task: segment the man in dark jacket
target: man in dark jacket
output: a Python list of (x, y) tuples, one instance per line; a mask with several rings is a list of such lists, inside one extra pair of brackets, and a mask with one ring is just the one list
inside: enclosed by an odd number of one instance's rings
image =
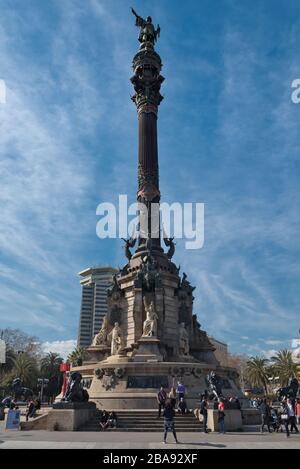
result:
[(167, 398), (167, 394), (163, 387), (161, 387), (160, 390), (157, 395), (158, 409), (158, 418), (162, 417), (161, 416), (161, 410), (165, 408)]
[(175, 415), (175, 411), (170, 402), (168, 401), (166, 404), (163, 414), (164, 418), (164, 442), (166, 445), (167, 441), (167, 435), (168, 431), (172, 431), (174, 438), (176, 443), (178, 443), (177, 437), (175, 429), (175, 424), (174, 419)]
[(269, 433), (271, 433), (271, 429), (270, 425), (271, 415), (270, 407), (268, 404), (266, 399), (264, 399), (259, 406), (259, 410), (261, 414), (261, 433), (263, 433), (265, 424), (267, 426)]

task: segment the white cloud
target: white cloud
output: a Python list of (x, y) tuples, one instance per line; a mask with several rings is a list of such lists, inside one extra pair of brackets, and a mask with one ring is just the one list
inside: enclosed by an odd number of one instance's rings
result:
[(263, 340), (264, 344), (272, 346), (280, 346), (280, 345), (285, 343), (284, 341), (276, 340), (264, 340), (264, 342)]
[(76, 340), (67, 340), (65, 341), (60, 341), (46, 342), (42, 343), (42, 349), (44, 353), (48, 353), (50, 352), (57, 353), (64, 359), (66, 359), (71, 352), (76, 348), (77, 342)]
[(291, 346), (292, 348), (296, 348), (300, 347), (300, 339), (292, 339), (291, 342)]
[(269, 350), (266, 350), (262, 351), (262, 354), (265, 358), (270, 359), (274, 356), (275, 356), (278, 351), (279, 350), (273, 349)]

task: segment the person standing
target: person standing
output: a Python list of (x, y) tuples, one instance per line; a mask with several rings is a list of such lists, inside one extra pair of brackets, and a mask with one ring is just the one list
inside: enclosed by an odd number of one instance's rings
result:
[(176, 406), (176, 390), (174, 386), (175, 385), (173, 385), (170, 390), (169, 395), (168, 393), (168, 397), (173, 408), (174, 410)]
[(221, 434), (225, 434), (225, 406), (224, 401), (221, 397), (219, 400), (218, 409), (218, 414), (219, 432)]
[(205, 394), (203, 394), (201, 398), (200, 407), (200, 413), (203, 417), (203, 419), (204, 433), (208, 433), (207, 425), (208, 415), (208, 410), (209, 404), (207, 399), (206, 398)]
[(296, 423), (296, 416), (294, 404), (292, 400), (293, 399), (288, 399), (287, 401), (288, 415), (289, 415), (290, 431), (292, 433), (294, 429), (296, 433), (299, 433)]
[(161, 387), (160, 390), (157, 395), (158, 409), (158, 418), (162, 417), (161, 416), (161, 410), (165, 408), (167, 398), (167, 394), (163, 387)]
[(178, 396), (179, 402), (182, 397), (184, 399), (186, 391), (184, 384), (180, 381), (178, 381), (177, 386), (176, 393)]
[(259, 406), (259, 408), (261, 415), (261, 433), (263, 433), (265, 425), (267, 426), (269, 434), (270, 432), (271, 434), (270, 421), (270, 408), (267, 402), (267, 399), (263, 399), (263, 400)]
[(167, 442), (167, 437), (168, 431), (172, 431), (176, 444), (178, 444), (177, 436), (176, 434), (174, 418), (175, 418), (175, 411), (173, 407), (169, 401), (166, 404), (163, 414), (164, 418), (164, 444), (168, 443)]
[(290, 435), (289, 426), (290, 422), (289, 411), (288, 407), (287, 402), (283, 401), (281, 404), (280, 411), (280, 419), (281, 425), (284, 425), (286, 432), (287, 439)]
[(297, 399), (296, 406), (296, 412), (297, 424), (300, 425), (300, 399)]

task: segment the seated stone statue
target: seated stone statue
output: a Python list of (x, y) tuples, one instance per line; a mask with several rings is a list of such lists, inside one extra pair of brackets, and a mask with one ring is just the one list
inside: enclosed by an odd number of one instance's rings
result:
[(142, 337), (157, 337), (157, 325), (158, 317), (155, 311), (154, 303), (152, 300), (148, 308), (145, 303), (146, 313), (146, 319), (143, 324), (143, 332)]
[(93, 338), (92, 346), (107, 345), (108, 327), (108, 322), (107, 317), (106, 315), (103, 319), (102, 325), (101, 329), (97, 335), (95, 335), (94, 340)]
[(189, 355), (189, 336), (187, 331), (185, 327), (185, 323), (181, 323), (179, 326), (179, 354), (185, 356)]

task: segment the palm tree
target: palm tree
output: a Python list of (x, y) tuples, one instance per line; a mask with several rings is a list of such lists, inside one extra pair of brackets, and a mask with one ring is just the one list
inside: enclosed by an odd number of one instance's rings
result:
[(37, 363), (35, 359), (24, 352), (17, 354), (13, 360), (13, 368), (11, 374), (21, 379), (23, 385), (28, 387), (36, 385), (37, 371)]
[(55, 376), (59, 376), (60, 371), (59, 367), (63, 360), (58, 353), (49, 352), (41, 361), (41, 371), (44, 377), (49, 379)]
[(268, 393), (267, 385), (269, 376), (268, 375), (268, 366), (269, 360), (265, 358), (257, 357), (251, 357), (249, 361), (247, 362), (246, 367), (245, 374), (247, 379), (252, 386), (262, 386), (265, 391), (266, 396)]
[(77, 347), (68, 357), (68, 359), (72, 365), (74, 367), (78, 366), (82, 366), (83, 361), (87, 359), (88, 355), (87, 350), (82, 347)]
[(280, 385), (283, 386), (287, 386), (289, 379), (296, 376), (296, 365), (293, 361), (292, 352), (286, 349), (276, 352), (276, 355), (271, 358), (272, 364), (273, 373), (279, 377)]
[(48, 401), (49, 403), (53, 401), (55, 397), (59, 392), (62, 376), (60, 372), (60, 365), (63, 361), (62, 357), (57, 353), (49, 352), (46, 356), (42, 358), (41, 363), (40, 369), (43, 377), (49, 380), (44, 390), (44, 395), (48, 397)]

